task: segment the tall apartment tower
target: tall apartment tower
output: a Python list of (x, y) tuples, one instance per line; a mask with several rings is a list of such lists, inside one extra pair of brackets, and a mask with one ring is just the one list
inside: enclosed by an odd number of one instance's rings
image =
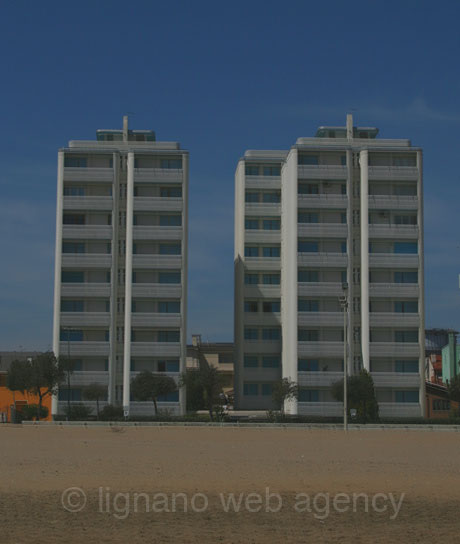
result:
[[(346, 127), (319, 127), (314, 138), (299, 138), (290, 151), (247, 151), (238, 164), (235, 179), (235, 384), (236, 406), (241, 409), (270, 409), (273, 382), (285, 376), (299, 384), (299, 398), (285, 407), (292, 414), (335, 416), (342, 414), (342, 406), (331, 395), (331, 385), (343, 377), (344, 349), (349, 374), (356, 374), (363, 368), (371, 372), (382, 417), (422, 416), (424, 412), (424, 321), (422, 151), (403, 139), (377, 139), (378, 128), (354, 127), (352, 117), (348, 114)], [(347, 296), (348, 308), (344, 316), (340, 299)]]
[[(130, 395), (130, 379), (142, 370), (165, 373), (177, 379), (180, 372), (185, 370), (186, 349), (187, 250), (188, 154), (175, 142), (157, 142), (153, 130), (128, 130), (128, 120), (125, 116), (122, 130), (97, 130), (97, 141), (69, 141), (69, 147), (59, 150), (58, 157), (57, 211), (53, 348), (56, 355), (71, 358), (75, 363), (75, 370), (71, 378), (71, 401), (84, 401), (84, 387), (94, 382), (107, 386), (107, 403), (122, 405), (126, 413), (151, 413), (153, 403), (132, 402)], [(185, 412), (185, 395), (182, 390), (162, 399), (159, 405), (177, 413)], [(53, 404), (53, 414), (61, 412), (67, 403), (67, 388), (63, 386)]]

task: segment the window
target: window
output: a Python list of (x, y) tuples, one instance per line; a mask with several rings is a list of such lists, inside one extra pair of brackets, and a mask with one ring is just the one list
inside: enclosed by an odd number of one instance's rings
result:
[(263, 169), (263, 175), (266, 176), (280, 176), (281, 174), (281, 170), (280, 166), (264, 166)]
[(299, 210), (298, 215), (298, 223), (318, 223), (319, 217), (318, 213), (308, 212), (300, 212)]
[(245, 221), (245, 229), (248, 230), (255, 230), (259, 229), (259, 220), (257, 219), (252, 219), (246, 218)]
[(158, 331), (158, 342), (179, 342), (180, 340), (180, 332), (178, 331), (172, 330), (169, 330), (165, 331)]
[(299, 240), (298, 243), (298, 252), (315, 252), (315, 253), (319, 251), (319, 246), (318, 242), (314, 241), (305, 241)]
[(280, 274), (263, 274), (263, 284), (268, 285), (279, 285), (280, 283)]
[(318, 312), (319, 310), (319, 301), (315, 300), (298, 299), (298, 311), (301, 312)]
[(341, 244), (341, 253), (346, 253), (347, 251), (347, 243), (346, 241), (342, 241)]
[(182, 196), (182, 188), (180, 187), (161, 187), (160, 190), (160, 196), (164, 198), (181, 198)]
[(341, 212), (340, 215), (341, 222), (342, 224), (346, 224), (347, 222), (347, 216), (346, 212)]
[(245, 175), (248, 176), (258, 176), (259, 174), (259, 166), (257, 165), (246, 164), (245, 169)]
[(341, 184), (341, 193), (342, 195), (346, 195), (347, 194), (346, 185), (347, 184)]
[(415, 167), (416, 165), (416, 159), (415, 155), (394, 155), (393, 158), (393, 166), (402, 166)]
[(171, 244), (160, 243), (159, 248), (159, 254), (162, 255), (180, 255), (181, 253), (181, 244), (175, 244), (169, 243)]
[(64, 196), (84, 196), (85, 192), (85, 191), (84, 187), (69, 186), (65, 186), (64, 189)]
[(417, 223), (417, 219), (416, 215), (395, 215), (394, 220), (395, 224), (398, 225), (416, 225)]
[(84, 304), (83, 300), (69, 300), (63, 299), (65, 300), (61, 300), (61, 312), (83, 312), (84, 310)]
[(245, 246), (245, 257), (258, 257), (259, 255), (259, 248), (256, 246)]
[(280, 366), (280, 357), (278, 356), (263, 356), (262, 359), (262, 367), (267, 368), (279, 368)]
[(61, 342), (65, 342), (70, 341), (68, 342), (79, 341), (83, 341), (83, 330), (69, 329), (62, 328), (60, 332), (60, 340)]
[(304, 154), (300, 154), (298, 157), (298, 161), (299, 165), (318, 165), (319, 163), (319, 159), (318, 155)]
[(244, 331), (244, 339), (247, 340), (257, 340), (258, 338), (258, 330), (253, 328), (245, 328)]
[(82, 271), (62, 271), (61, 275), (61, 279), (62, 283), (84, 283), (85, 279), (84, 278), (84, 272)]
[(341, 283), (344, 284), (342, 283), (347, 283), (347, 272), (348, 271), (345, 270), (341, 271)]
[(449, 411), (451, 407), (450, 402), (449, 400), (437, 399), (433, 399), (432, 403), (433, 411)]
[(161, 162), (161, 168), (166, 169), (182, 169), (182, 160), (181, 158), (178, 158), (174, 159), (162, 159)]
[(243, 392), (244, 396), (257, 396), (258, 394), (258, 384), (256, 383), (249, 383), (245, 382), (243, 385)]
[(178, 301), (160, 301), (158, 305), (159, 314), (160, 313), (180, 313), (180, 302)]
[(160, 220), (159, 222), (160, 226), (181, 226), (182, 222), (182, 220), (181, 215), (160, 215)]
[(281, 196), (279, 192), (264, 192), (262, 196), (262, 201), (265, 203), (280, 203), (281, 200)]
[(180, 284), (181, 278), (181, 273), (179, 272), (160, 272), (159, 275), (159, 283), (168, 284)]
[(176, 373), (180, 371), (180, 364), (178, 360), (169, 360), (167, 361), (166, 362), (166, 371), (169, 372), (174, 372)]
[(258, 367), (258, 360), (257, 356), (247, 355), (245, 355), (244, 358), (244, 367), (247, 368), (253, 368)]
[(246, 273), (245, 276), (245, 284), (250, 285), (254, 285), (258, 284), (258, 274), (252, 274)]
[(418, 341), (418, 331), (416, 330), (410, 331), (404, 330), (400, 330), (402, 331), (395, 331), (394, 335), (395, 339), (395, 342), (408, 343), (417, 343)]
[(341, 155), (340, 157), (340, 161), (342, 166), (346, 166), (346, 155)]
[(258, 311), (258, 305), (257, 301), (245, 301), (244, 304), (244, 311), (247, 313), (257, 313)]
[(416, 271), (397, 271), (395, 272), (394, 273), (394, 282), (397, 283), (415, 283), (415, 285), (418, 281), (418, 272)]
[(262, 396), (271, 396), (272, 394), (273, 388), (273, 384), (271, 383), (262, 383), (261, 386)]
[(403, 390), (401, 391), (396, 391), (395, 394), (395, 402), (400, 403), (418, 403), (419, 401), (419, 394), (418, 390)]
[(267, 247), (263, 247), (263, 257), (273, 257), (277, 258), (280, 257), (280, 247), (276, 246), (265, 246)]
[(63, 216), (63, 224), (66, 225), (84, 225), (85, 223), (85, 215), (83, 214), (71, 214), (65, 213)]
[(262, 329), (262, 339), (264, 340), (268, 340), (277, 341), (281, 339), (281, 330), (278, 328), (268, 328), (266, 329)]
[(161, 360), (157, 362), (157, 371), (160, 372), (165, 372), (166, 370), (166, 361)]
[(85, 253), (85, 243), (83, 242), (63, 242), (62, 247), (62, 252), (65, 253)]
[(319, 184), (307, 183), (299, 183), (298, 186), (298, 194), (309, 194), (307, 195), (315, 194), (319, 194)]
[(319, 402), (319, 392), (318, 390), (306, 389), (301, 389), (303, 388), (299, 389), (299, 402)]
[(394, 253), (397, 254), (417, 254), (418, 252), (418, 246), (417, 242), (395, 242), (394, 245)]
[(395, 361), (395, 372), (402, 373), (418, 373), (419, 371), (419, 362), (416, 360), (399, 360)]
[(158, 398), (158, 402), (179, 402), (179, 393), (178, 391), (174, 391), (176, 392), (169, 393), (166, 395), (160, 395)]
[(318, 271), (310, 270), (305, 270), (299, 269), (298, 272), (298, 282), (304, 283), (317, 282), (319, 281), (319, 273)]
[(394, 195), (399, 196), (417, 196), (417, 187), (415, 184), (407, 185), (398, 184), (393, 187), (393, 191)]
[(252, 192), (246, 191), (245, 196), (245, 202), (250, 203), (258, 203), (259, 201), (259, 193), (257, 192)]
[(64, 166), (66, 167), (79, 168), (86, 168), (87, 166), (87, 159), (82, 157), (65, 156), (64, 161)]
[(319, 370), (319, 361), (316, 359), (298, 359), (298, 371), (305, 371), (310, 372)]
[(317, 330), (299, 329), (298, 332), (298, 341), (312, 342), (316, 342), (319, 341), (319, 331)]
[(263, 312), (266, 313), (279, 313), (280, 311), (280, 301), (264, 301), (263, 304)]
[(80, 401), (82, 400), (81, 389), (69, 388), (71, 389), (65, 388), (60, 388), (58, 394), (58, 399), (61, 401), (67, 401), (69, 400), (75, 402)]
[(417, 313), (418, 311), (418, 302), (416, 301), (395, 301), (394, 304), (394, 311), (397, 313)]
[(278, 219), (264, 219), (263, 222), (263, 230), (280, 230), (280, 220)]

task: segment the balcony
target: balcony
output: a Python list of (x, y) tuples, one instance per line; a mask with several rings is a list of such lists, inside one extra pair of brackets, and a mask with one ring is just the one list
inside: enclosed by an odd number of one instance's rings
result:
[(246, 176), (245, 181), (245, 185), (246, 189), (264, 189), (281, 190), (281, 176)]
[(182, 257), (179, 255), (169, 255), (147, 254), (137, 254), (133, 256), (132, 263), (134, 268), (146, 269), (150, 268), (159, 269), (180, 269), (182, 265)]
[(82, 268), (86, 269), (97, 268), (110, 268), (112, 263), (112, 256), (109, 254), (92, 254), (88, 253), (78, 254), (68, 254), (62, 254), (62, 267), (69, 268)]
[(347, 266), (348, 258), (346, 253), (337, 253), (339, 252), (329, 253), (322, 252), (320, 253), (298, 253), (298, 265), (303, 266), (314, 267), (312, 266), (321, 267), (335, 267), (342, 268)]
[(112, 236), (112, 227), (105, 225), (63, 225), (62, 229), (62, 233), (63, 239), (96, 239), (111, 240)]
[(244, 353), (252, 354), (279, 354), (281, 351), (281, 345), (282, 345), (280, 340), (244, 340), (244, 346), (243, 344)]
[(347, 167), (340, 165), (298, 165), (298, 179), (308, 179), (323, 180), (327, 179), (340, 180), (347, 180)]
[(245, 241), (248, 243), (280, 243), (281, 239), (281, 235), (280, 231), (272, 230), (245, 230)]
[(90, 168), (68, 167), (64, 167), (64, 181), (72, 181), (108, 182), (112, 183), (114, 179), (114, 172), (112, 168)]
[(113, 201), (111, 196), (64, 196), (63, 201), (63, 206), (64, 210), (106, 211), (111, 211), (113, 206)]
[(422, 417), (422, 411), (421, 407), (419, 403), (389, 403), (379, 402), (379, 415), (384, 418), (401, 417), (401, 418)]
[(324, 416), (339, 416), (343, 415), (343, 404), (338, 402), (298, 402), (298, 415)]
[(314, 342), (298, 341), (298, 357), (339, 357), (343, 358), (344, 350), (344, 343), (335, 341), (322, 341)]
[[(109, 382), (109, 371), (74, 371), (71, 376), (71, 387), (80, 386), (87, 386), (93, 383), (96, 383), (108, 386)], [(61, 388), (65, 389), (65, 385), (62, 385)]]
[(133, 240), (181, 240), (183, 233), (182, 227), (178, 226), (133, 226)]
[(419, 343), (388, 342), (370, 342), (369, 346), (370, 348), (370, 357), (420, 357), (420, 347)]
[(394, 296), (395, 297), (418, 297), (420, 292), (418, 284), (400, 283), (369, 283), (369, 290), (370, 296), (375, 297), (383, 297), (385, 298)]
[(246, 312), (244, 314), (244, 324), (248, 326), (279, 326), (281, 323), (281, 317), (280, 313), (270, 313), (256, 312), (252, 313)]
[(298, 371), (298, 385), (302, 387), (330, 387), (334, 383), (342, 379), (344, 375), (343, 372), (321, 371), (310, 371), (312, 372)]
[(145, 283), (133, 283), (132, 286), (132, 296), (140, 298), (155, 298), (159, 297), (172, 298), (180, 298), (182, 295), (182, 286), (179, 284), (161, 284), (155, 283), (151, 284)]
[(369, 224), (369, 237), (374, 238), (397, 239), (414, 239), (418, 238), (419, 234), (419, 230), (418, 226), (414, 225), (399, 225)]
[(183, 208), (183, 202), (182, 198), (152, 197), (134, 197), (133, 202), (133, 207), (134, 211), (172, 211), (181, 212)]
[(369, 180), (418, 180), (419, 174), (417, 167), (397, 166), (368, 166), (368, 172)]
[(311, 282), (307, 283), (298, 283), (298, 296), (336, 296), (338, 297), (343, 295), (342, 283), (328, 282)]
[(346, 209), (348, 205), (348, 198), (346, 195), (336, 194), (316, 194), (310, 195), (298, 194), (298, 208), (301, 209), (303, 208), (306, 209), (325, 208), (330, 209)]
[(67, 356), (69, 345), (70, 347), (70, 356), (100, 356), (109, 357), (110, 342), (94, 341), (88, 341), (72, 342), (61, 341), (59, 349), (61, 354), (66, 354)]
[(111, 283), (61, 283), (61, 296), (90, 297), (98, 297), (103, 298), (110, 297), (111, 291)]
[(343, 238), (347, 237), (348, 229), (347, 224), (335, 223), (311, 223), (307, 224), (303, 223), (298, 223), (298, 237), (314, 237), (325, 238), (329, 237), (334, 238)]
[(420, 318), (418, 313), (404, 313), (382, 312), (370, 312), (370, 327), (420, 327)]
[(252, 297), (256, 298), (260, 297), (267, 298), (280, 298), (281, 289), (280, 285), (268, 285), (262, 284), (260, 285), (244, 285), (244, 297)]
[(382, 388), (417, 388), (420, 386), (421, 380), (419, 373), (409, 373), (387, 372), (371, 372), (375, 387)]
[(163, 342), (131, 342), (131, 357), (141, 356), (154, 357), (152, 356), (169, 357), (180, 357), (181, 353), (181, 347), (179, 343)]
[[(399, 210), (417, 210), (419, 204), (417, 196), (409, 196), (387, 195), (369, 195), (369, 209)], [(358, 205), (358, 200), (356, 201), (357, 205)]]
[(249, 270), (279, 271), (281, 267), (281, 259), (274, 257), (245, 257), (244, 260), (246, 270), (251, 271)]
[(181, 183), (183, 180), (183, 169), (173, 169), (151, 168), (134, 168), (134, 180), (136, 183), (143, 182), (152, 183), (150, 182), (173, 183)]
[(298, 312), (298, 326), (343, 326), (343, 320), (344, 320), (342, 312)]
[(150, 313), (137, 313), (135, 312), (131, 314), (131, 322), (133, 327), (175, 327), (179, 328), (181, 325), (181, 314)]
[(419, 256), (416, 254), (375, 253), (374, 253), (369, 255), (369, 266), (373, 268), (418, 268), (419, 264)]
[(245, 214), (248, 216), (274, 216), (279, 217), (281, 213), (281, 203), (245, 203)]
[(110, 312), (61, 312), (60, 317), (61, 326), (70, 327), (74, 327), (99, 326), (108, 327), (110, 323)]

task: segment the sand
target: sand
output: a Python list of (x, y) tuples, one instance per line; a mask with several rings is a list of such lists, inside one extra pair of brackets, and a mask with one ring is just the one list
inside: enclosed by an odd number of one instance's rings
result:
[[(182, 428), (130, 428), (28, 427), (2, 425), (0, 429), (1, 497), (0, 539), (1, 544), (58, 543), (273, 543), (340, 542), (361, 543), (427, 542), (459, 543), (460, 537), (460, 434), (445, 432), (351, 431), (346, 435), (342, 431), (290, 429)], [(239, 511), (227, 506), (232, 492), (236, 506), (241, 498)]]

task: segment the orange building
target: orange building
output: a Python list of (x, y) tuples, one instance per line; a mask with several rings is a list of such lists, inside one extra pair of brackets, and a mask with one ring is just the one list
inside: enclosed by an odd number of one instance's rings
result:
[[(11, 422), (11, 416), (12, 408), (14, 408), (14, 403), (16, 400), (16, 409), (20, 412), (23, 405), (38, 404), (39, 400), (37, 396), (28, 393), (22, 394), (19, 391), (14, 393), (6, 387), (6, 372), (0, 372), (0, 422)], [(43, 404), (48, 410), (48, 416), (42, 420), (52, 421), (51, 410), (51, 398), (48, 394), (43, 400)]]
[(444, 419), (452, 417), (454, 415), (458, 418), (459, 410), (459, 403), (449, 399), (448, 394), (447, 387), (443, 385), (427, 382), (426, 383), (426, 417), (429, 419)]

